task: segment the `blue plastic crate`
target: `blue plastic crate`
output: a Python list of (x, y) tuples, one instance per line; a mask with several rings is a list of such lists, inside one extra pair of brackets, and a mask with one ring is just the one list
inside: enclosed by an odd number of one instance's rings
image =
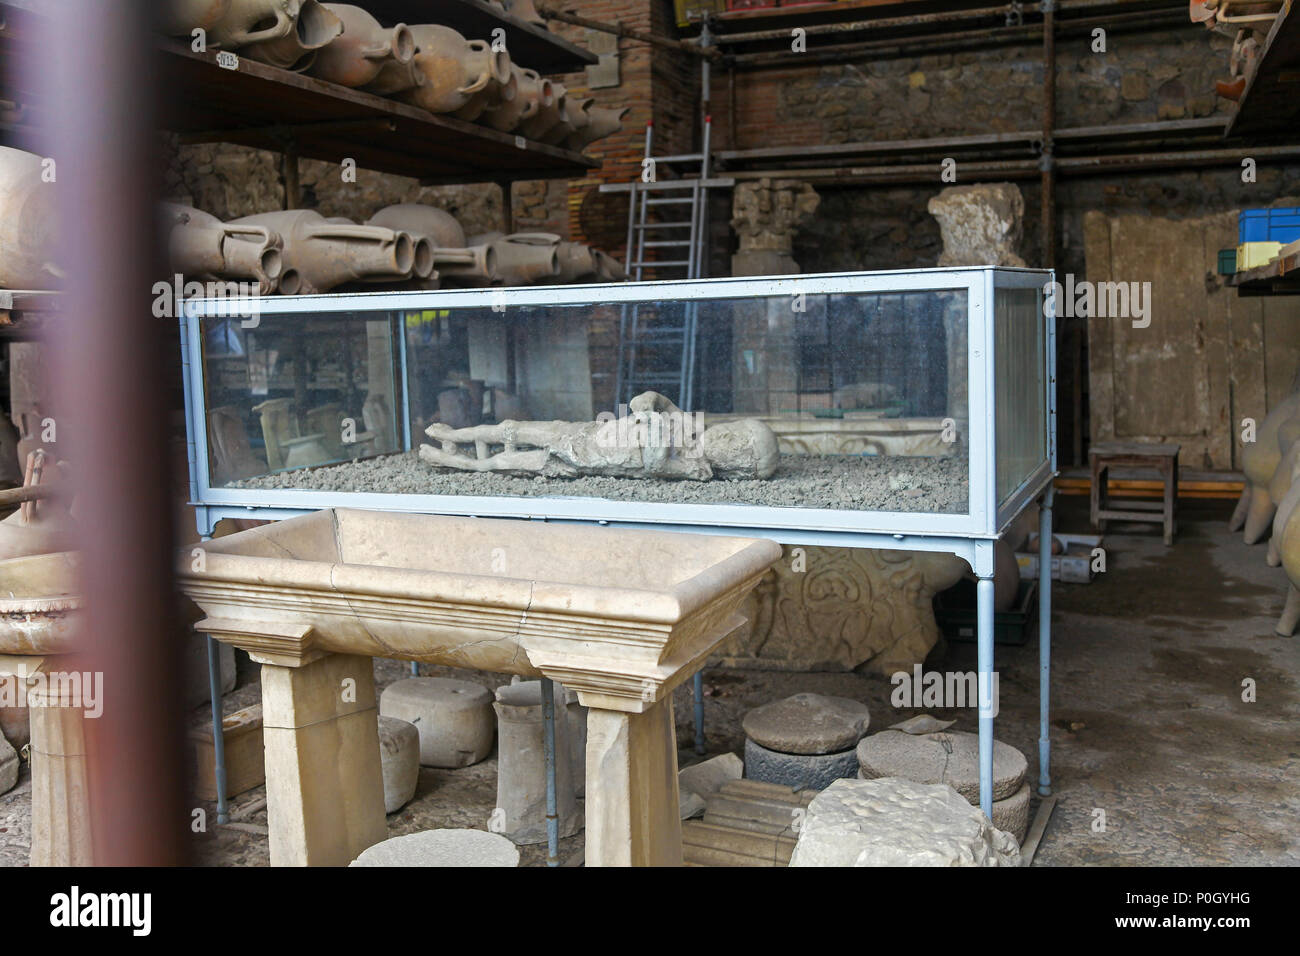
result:
[(1286, 244), (1300, 239), (1300, 208), (1292, 207), (1282, 208), (1260, 208), (1243, 210), (1239, 215), (1239, 243), (1271, 241)]

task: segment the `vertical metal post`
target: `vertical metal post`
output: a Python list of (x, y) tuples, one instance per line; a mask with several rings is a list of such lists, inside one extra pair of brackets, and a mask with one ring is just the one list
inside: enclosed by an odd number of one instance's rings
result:
[(703, 687), (702, 670), (696, 672), (693, 678), (692, 692), (694, 707), (694, 727), (695, 733), (694, 748), (696, 753), (702, 756), (705, 752)]
[(539, 681), (540, 685), (544, 732), (544, 756), (546, 779), (546, 821), (547, 843), (547, 867), (559, 867), (558, 848), (558, 816), (556, 778), (556, 758), (555, 713), (553, 683), (549, 678), (543, 677)]
[(977, 638), (979, 714), (978, 719), (979, 754), (979, 786), (981, 810), (991, 821), (993, 753), (994, 740), (991, 692), (993, 687), (992, 678), (994, 659), (993, 643), (994, 639), (994, 582), (991, 574), (987, 576), (980, 576), (977, 583)]
[(1054, 496), (1054, 487), (1049, 485), (1044, 495), (1040, 512), (1039, 533), (1039, 677), (1040, 703), (1039, 760), (1040, 767), (1038, 792), (1041, 797), (1051, 795), (1049, 718), (1050, 712), (1051, 607), (1052, 576), (1051, 571), (1052, 511)]
[(207, 648), (210, 700), (212, 720), (214, 753), (214, 777), (217, 796), (217, 823), (222, 824), (229, 822), (227, 789), (227, 777), (224, 746), (224, 733), (219, 644), (209, 634), (206, 638)]
[(419, 663), (416, 661), (410, 661), (410, 673), (412, 677), (419, 677)]
[(282, 164), (284, 192), (284, 210), (295, 210), (301, 207), (301, 196), (298, 154), (294, 151), (289, 150), (282, 153)]
[(502, 196), (502, 224), (503, 232), (507, 235), (514, 233), (513, 203), (512, 180), (501, 180), (499, 184)]

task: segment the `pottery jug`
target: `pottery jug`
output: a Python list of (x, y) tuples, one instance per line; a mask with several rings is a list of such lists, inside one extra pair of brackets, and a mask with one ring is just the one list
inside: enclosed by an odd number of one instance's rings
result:
[(233, 406), (220, 406), (209, 411), (208, 418), (210, 466), (212, 471), (211, 478), (214, 485), (225, 485), (231, 482), (264, 473), (267, 469), (265, 463), (259, 460), (250, 447), (239, 409)]
[(1282, 458), (1278, 440), (1279, 431), (1286, 422), (1300, 415), (1300, 393), (1293, 393), (1272, 409), (1258, 425), (1255, 442), (1245, 444), (1242, 454), (1242, 470), (1246, 479), (1246, 487), (1230, 524), (1232, 530), (1244, 524), (1244, 539), (1247, 544), (1257, 543), (1271, 526), (1277, 502), (1270, 496), (1269, 485)]
[(209, 31), (229, 15), (232, 0), (172, 0), (159, 6), (156, 23), (158, 31), (169, 36), (189, 36), (195, 28)]
[(393, 59), (384, 60), (376, 78), (362, 88), (368, 92), (383, 96), (393, 96), (398, 93), (422, 86), (427, 82), (424, 74), (416, 65), (414, 55), (408, 62), (400, 63)]
[(543, 28), (547, 28), (547, 22), (536, 9), (533, 0), (504, 0), (503, 5), (507, 13), (520, 19)]
[(512, 63), (511, 70), (514, 75), (515, 93), (511, 99), (487, 110), (480, 118), (480, 122), (492, 128), (503, 132), (513, 130), (523, 121), (535, 116), (543, 106), (549, 106), (553, 100), (552, 84), (533, 70), (523, 69)]
[(181, 204), (163, 203), (162, 208), (168, 236), (167, 244), (170, 269), (186, 277), (217, 278), (258, 282), (258, 294), (265, 295), (275, 291), (282, 269), (281, 238), (265, 226), (231, 226), (205, 212)]
[(509, 78), (504, 82), (491, 81), (481, 90), (473, 95), (464, 106), (452, 113), (456, 118), (471, 122), (479, 121), (489, 111), (509, 106), (518, 98), (518, 80), (512, 69)]
[(278, 470), (284, 467), (284, 452), (283, 443), (297, 434), (296, 420), (293, 415), (293, 399), (286, 397), (267, 400), (253, 407), (253, 411), (259, 415), (268, 467), (272, 470)]
[(567, 98), (567, 89), (563, 83), (551, 83), (551, 100), (549, 104), (542, 104), (533, 116), (524, 120), (518, 125), (516, 132), (530, 139), (539, 141), (561, 121)]
[(487, 42), (480, 40), (469, 41), (456, 31), (444, 26), (424, 24), (410, 27), (416, 46), (415, 65), (425, 76), (424, 85), (401, 92), (397, 98), (435, 113), (455, 112), (465, 107), (475, 95), (487, 90), (491, 84), (503, 85), (510, 81), (509, 59), (505, 51), (493, 51)]
[(8, 147), (0, 147), (0, 286), (11, 289), (55, 289), (63, 273), (55, 263), (58, 238), (58, 219), (55, 200), (55, 183), (43, 181), (44, 164), (42, 158), (32, 153)]
[(283, 253), (284, 269), (280, 281), (280, 291), (288, 294), (325, 292), (346, 282), (373, 279), (398, 279), (410, 277), (416, 264), (414, 244), (409, 234), (375, 226), (326, 222), (315, 210), (285, 210), (255, 215), (236, 220), (231, 224), (264, 226), (279, 233), (284, 243)]
[(622, 130), (622, 120), (630, 108), (626, 107), (618, 108), (590, 107), (587, 111), (588, 123), (565, 140), (563, 145), (569, 149), (580, 151), (592, 143)]
[(597, 265), (594, 253), (590, 247), (583, 244), (566, 241), (558, 243), (557, 254), (559, 269), (556, 280), (561, 283), (571, 283), (581, 281), (591, 281), (597, 278)]
[(282, 13), (285, 7), (291, 8), (291, 20), (288, 27), (281, 35), (257, 42), (246, 42), (238, 47), (240, 55), (283, 69), (300, 72), (311, 66), (318, 51), (343, 33), (343, 22), (316, 0), (280, 0), (276, 5)]
[(584, 130), (590, 122), (589, 109), (594, 102), (594, 98), (576, 98), (566, 96), (562, 118), (559, 123), (541, 138), (542, 142), (549, 145), (561, 145)]
[(627, 274), (622, 264), (612, 257), (600, 250), (593, 250), (596, 264), (597, 278), (602, 281), (619, 282), (627, 280)]
[(355, 5), (326, 3), (324, 7), (342, 22), (343, 32), (318, 51), (309, 71), (315, 77), (347, 87), (361, 87), (375, 80), (385, 63), (409, 64), (414, 56), (415, 45), (413, 36), (404, 23), (387, 30), (367, 11)]

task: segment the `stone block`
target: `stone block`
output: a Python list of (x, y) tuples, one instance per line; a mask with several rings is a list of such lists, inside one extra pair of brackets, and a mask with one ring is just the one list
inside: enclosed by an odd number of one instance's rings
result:
[(16, 785), (19, 776), (20, 766), (20, 759), (17, 752), (4, 736), (0, 734), (0, 794), (6, 793)]
[(418, 782), (420, 766), (420, 741), (418, 729), (408, 721), (382, 715), (378, 718), (381, 768), (383, 778), (385, 813), (391, 815), (411, 800), (415, 794)]
[(471, 829), (438, 829), (409, 834), (385, 840), (368, 848), (348, 865), (355, 867), (518, 867), (519, 853), (511, 841), (497, 834)]
[(496, 726), (492, 693), (480, 684), (447, 678), (415, 677), (397, 681), (386, 688), (380, 697), (379, 714), (406, 720), (416, 726), (420, 740), (420, 763), (425, 766), (456, 768), (469, 766), (482, 760), (491, 752)]
[(995, 828), (1013, 834), (1018, 844), (1023, 843), (1029, 825), (1031, 788), (1027, 781), (1015, 794), (1003, 800), (994, 801), (992, 805), (992, 822)]
[[(947, 783), (971, 803), (979, 804), (979, 743), (977, 734), (953, 731), (916, 735), (890, 729), (863, 739), (856, 749), (862, 779), (899, 777), (925, 784)], [(993, 801), (1005, 800), (1015, 795), (1025, 780), (1028, 762), (1017, 749), (995, 739), (993, 759)]]
[(982, 813), (946, 784), (920, 784), (896, 777), (867, 780), (843, 780), (833, 783), (810, 803), (789, 865), (800, 867), (814, 866), (855, 867), (888, 866), (1019, 866), (1020, 852), (1013, 836), (992, 826)]
[(938, 220), (945, 248), (937, 263), (940, 267), (996, 265), (1024, 267), (1026, 263), (1017, 252), (1023, 233), (1024, 200), (1019, 189), (1014, 183), (987, 183), (947, 187), (928, 201), (927, 210)]
[(787, 786), (797, 790), (821, 790), (840, 778), (855, 776), (858, 770), (856, 753), (852, 748), (837, 754), (814, 755), (792, 755), (769, 750), (747, 739), (745, 746), (745, 772), (747, 778)]
[[(226, 769), (227, 797), (233, 797), (265, 783), (265, 764), (262, 707), (257, 704), (223, 716), (223, 740)], [(187, 735), (187, 742), (195, 795), (203, 800), (215, 801), (217, 797), (213, 735), (210, 715), (205, 715), (192, 724)]]
[(679, 789), (695, 792), (706, 801), (729, 781), (738, 780), (743, 776), (744, 768), (742, 759), (733, 753), (726, 753), (708, 759), (680, 770), (678, 774)]
[(855, 747), (869, 725), (869, 713), (866, 705), (854, 700), (811, 693), (802, 693), (757, 707), (745, 714), (741, 724), (747, 737), (764, 748), (785, 754), (812, 755), (837, 754)]

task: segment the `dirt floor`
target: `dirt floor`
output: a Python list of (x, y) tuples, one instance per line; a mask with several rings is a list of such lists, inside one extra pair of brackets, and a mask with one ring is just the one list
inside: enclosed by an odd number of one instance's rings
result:
[[(1189, 504), (1173, 548), (1164, 547), (1156, 526), (1112, 525), (1106, 540), (1108, 570), (1089, 585), (1057, 585), (1054, 619), (1052, 730), (1052, 786), (1059, 799), (1033, 865), (1093, 865), (1300, 864), (1300, 700), (1300, 641), (1273, 635), (1286, 585), (1283, 570), (1264, 566), (1265, 545), (1248, 547), (1225, 529), (1231, 503)], [(891, 683), (876, 676), (709, 670), (705, 671), (707, 752), (742, 750), (741, 714), (753, 706), (803, 690), (852, 697), (868, 702), (877, 731), (920, 711), (890, 706)], [(496, 754), (475, 766), (453, 771), (422, 769), (416, 798), (388, 820), (391, 836), (437, 827), (485, 827), (495, 803)], [(995, 735), (1025, 752), (1035, 778), (1038, 771), (1038, 651), (1036, 634), (1023, 646), (997, 646), (1000, 699)], [(194, 838), (199, 861), (211, 865), (267, 865), (265, 808), (245, 814), (236, 828), (211, 826)], [(25, 865), (30, 839), (30, 782), (25, 770), (16, 790), (0, 797), (0, 865)], [(936, 650), (926, 668), (966, 671), (975, 669), (975, 645), (954, 642)], [(676, 698), (681, 764), (693, 762), (690, 696), (683, 689)], [(1058, 531), (1086, 531), (1086, 504), (1065, 497)], [(257, 699), (258, 687), (251, 667), (225, 702), (227, 713)], [(408, 664), (376, 660), (376, 678), (380, 688), (409, 674)], [(426, 667), (422, 673), (454, 675), (492, 687), (509, 680), (501, 676)], [(581, 860), (582, 834), (562, 841), (560, 857), (574, 865)], [(957, 720), (956, 729), (975, 731), (974, 713), (967, 710), (933, 712)], [(260, 787), (233, 799), (235, 814), (265, 798)], [(542, 865), (544, 846), (523, 847), (524, 865)], [(1255, 701), (1243, 701), (1244, 681), (1254, 682)], [(203, 803), (212, 823), (216, 807)]]

